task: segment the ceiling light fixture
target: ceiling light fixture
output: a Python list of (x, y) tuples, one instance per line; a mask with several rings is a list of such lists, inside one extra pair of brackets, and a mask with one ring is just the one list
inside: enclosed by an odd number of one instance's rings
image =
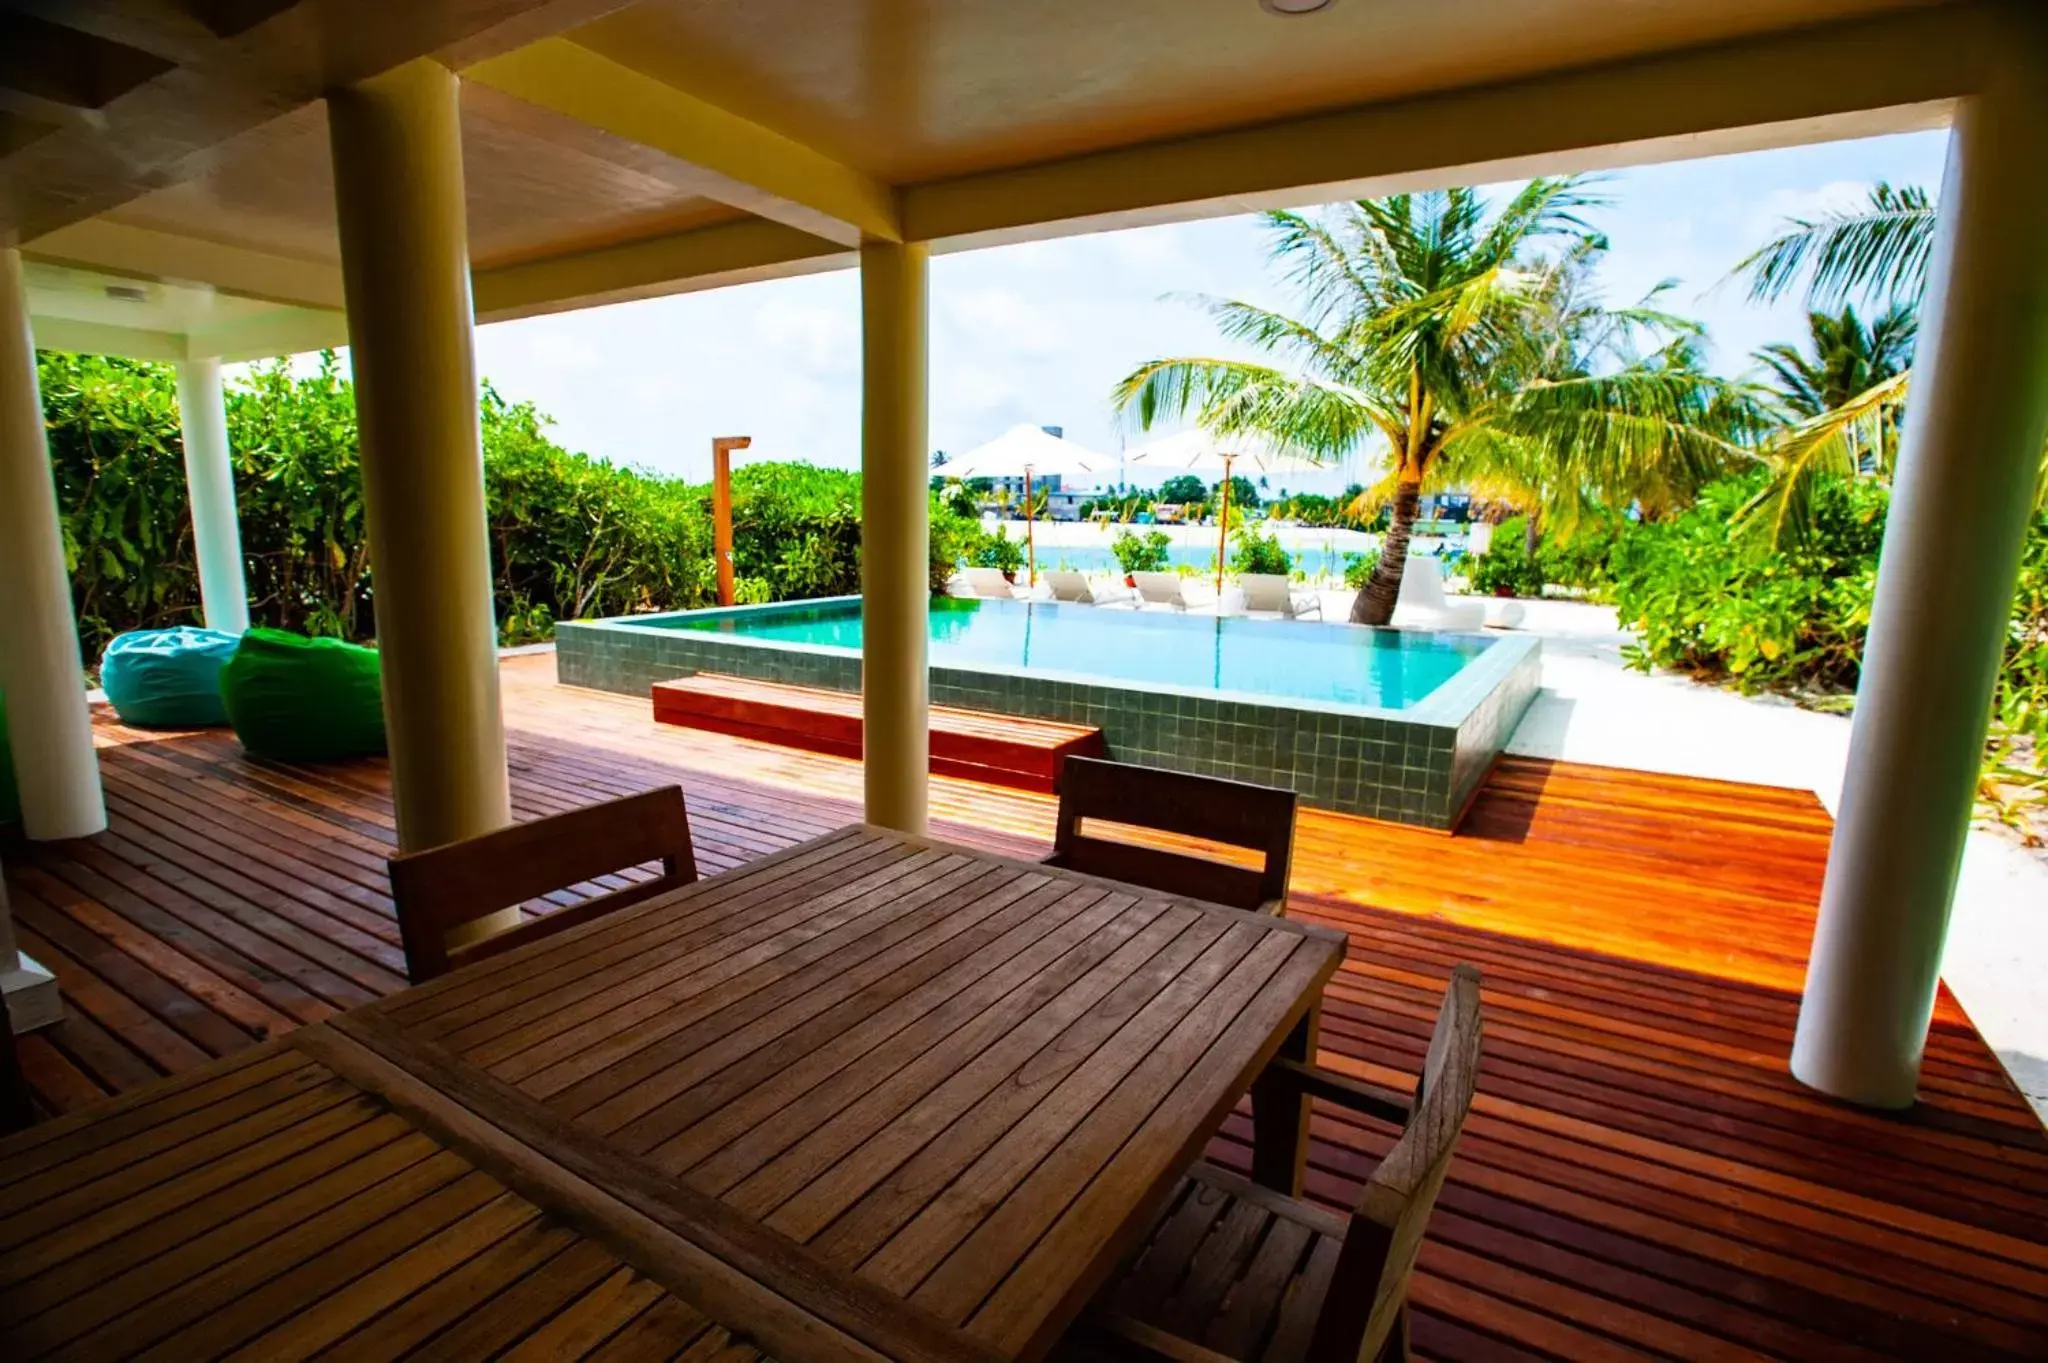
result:
[(1320, 11), (1330, 6), (1334, 0), (1259, 0), (1260, 7), (1270, 13), (1286, 17), (1302, 15)]
[(104, 288), (105, 296), (112, 300), (127, 302), (148, 302), (148, 295), (146, 288), (135, 285), (109, 284)]

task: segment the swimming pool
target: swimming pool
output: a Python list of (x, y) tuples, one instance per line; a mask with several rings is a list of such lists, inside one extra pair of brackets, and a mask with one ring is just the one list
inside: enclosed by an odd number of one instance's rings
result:
[[(934, 598), (930, 616), (930, 658), (934, 665), (996, 665), (1030, 671), (1082, 674), (1122, 680), (1404, 710), (1423, 700), (1489, 647), (1490, 641), (1478, 636), (1336, 629), (1323, 624), (1101, 609), (1090, 606)], [(658, 626), (806, 646), (858, 650), (862, 641), (858, 601), (803, 606), (771, 615), (689, 614), (657, 617)]]
[[(931, 604), (929, 688), (933, 704), (1094, 725), (1117, 759), (1292, 788), (1313, 804), (1436, 828), (1451, 828), (1536, 692), (1538, 641), (1531, 637), (1448, 634), (1065, 605), (937, 598)], [(852, 692), (861, 690), (860, 602), (852, 597), (559, 623), (556, 636), (558, 674), (562, 682), (645, 696), (652, 684), (701, 671)]]

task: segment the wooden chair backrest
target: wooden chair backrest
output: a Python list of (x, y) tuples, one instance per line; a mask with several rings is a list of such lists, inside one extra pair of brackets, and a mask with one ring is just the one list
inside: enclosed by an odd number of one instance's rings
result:
[[(1057, 778), (1060, 804), (1052, 864), (1252, 911), (1275, 905), (1284, 898), (1289, 873), (1297, 798), (1293, 791), (1089, 758), (1067, 757)], [(1115, 822), (1255, 851), (1264, 858), (1257, 871), (1183, 853), (1090, 836), (1082, 831), (1083, 819)]]
[[(671, 786), (530, 821), (389, 861), (388, 868), (412, 982), (422, 983), (470, 961), (496, 954), (695, 881), (697, 874), (683, 791)], [(661, 875), (569, 906), (476, 942), (450, 948), (448, 932), (527, 901), (650, 861), (661, 861)]]
[(1408, 1124), (1399, 1140), (1372, 1174), (1353, 1213), (1307, 1357), (1317, 1363), (1373, 1363), (1384, 1356), (1406, 1358), (1405, 1337), (1391, 1355), (1383, 1354), (1396, 1331), (1404, 1331), (1408, 1282), (1434, 1206), (1472, 1102), (1481, 1048), (1480, 974), (1475, 968), (1462, 964), (1453, 971), (1431, 1039)]

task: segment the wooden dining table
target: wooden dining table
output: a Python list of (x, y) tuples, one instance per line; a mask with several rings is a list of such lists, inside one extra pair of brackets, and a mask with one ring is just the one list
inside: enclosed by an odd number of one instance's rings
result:
[(1345, 954), (1343, 934), (864, 826), (851, 826), (0, 1143), (0, 1355), (16, 1361), (50, 1356), (467, 1357), (508, 1349), (516, 1357), (990, 1360), (1043, 1356), (1129, 1250), (1234, 1104), (1254, 1092), (1255, 1167), (1266, 1183), (1298, 1186), (1306, 1142), (1306, 1102), (1253, 1091), (1271, 1057), (1312, 1053), (1321, 992)]

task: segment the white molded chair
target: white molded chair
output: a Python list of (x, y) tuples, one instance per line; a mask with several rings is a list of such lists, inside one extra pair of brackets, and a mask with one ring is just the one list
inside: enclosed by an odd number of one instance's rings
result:
[(1485, 606), (1477, 601), (1452, 604), (1445, 596), (1441, 561), (1436, 558), (1411, 555), (1406, 562), (1392, 623), (1397, 626), (1444, 631), (1476, 630), (1484, 626), (1486, 618)]
[(1319, 596), (1312, 591), (1295, 591), (1288, 577), (1283, 574), (1244, 573), (1239, 575), (1238, 583), (1243, 595), (1243, 609), (1246, 616), (1292, 619), (1310, 616), (1321, 619), (1321, 604)]

